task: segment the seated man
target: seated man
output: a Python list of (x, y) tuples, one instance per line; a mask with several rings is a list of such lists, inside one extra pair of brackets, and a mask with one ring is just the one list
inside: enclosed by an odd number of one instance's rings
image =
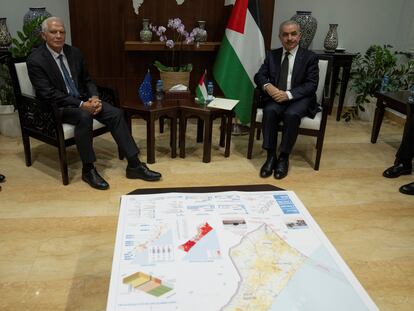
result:
[[(310, 51), (299, 47), (300, 33), (300, 27), (296, 22), (291, 20), (281, 23), (279, 30), (279, 38), (284, 48), (269, 51), (263, 64), (254, 78), (256, 85), (264, 91), (263, 126), (263, 148), (267, 150), (267, 159), (260, 171), (260, 177), (268, 177), (274, 172), (275, 179), (282, 179), (288, 174), (289, 156), (296, 141), (301, 120), (305, 116), (314, 117), (318, 110), (316, 99), (316, 93), (319, 77), (318, 56)], [(283, 121), (282, 137), (279, 157), (276, 156), (277, 142), (277, 129), (279, 122)]]
[[(409, 117), (407, 115), (407, 122), (405, 126), (402, 141), (400, 145), (399, 149), (396, 154), (394, 165), (387, 169), (383, 172), (383, 176), (387, 178), (396, 178), (402, 175), (410, 175), (412, 172), (412, 162), (414, 155), (414, 114)], [(414, 195), (414, 182), (407, 184), (400, 187), (399, 190), (402, 194)]]
[(49, 17), (42, 24), (42, 37), (45, 43), (35, 50), (27, 59), (27, 66), (30, 79), (35, 89), (37, 97), (44, 102), (57, 105), (63, 122), (75, 125), (75, 142), (83, 164), (82, 175), (82, 180), (97, 189), (104, 190), (109, 188), (108, 184), (98, 173), (93, 163), (97, 160), (93, 149), (93, 118), (108, 126), (116, 142), (128, 160), (126, 171), (127, 178), (138, 178), (150, 181), (160, 180), (161, 173), (152, 171), (138, 159), (138, 149), (129, 131), (121, 110), (99, 99), (97, 88), (88, 73), (83, 56), (77, 48), (65, 44), (65, 29), (62, 20), (56, 17)]

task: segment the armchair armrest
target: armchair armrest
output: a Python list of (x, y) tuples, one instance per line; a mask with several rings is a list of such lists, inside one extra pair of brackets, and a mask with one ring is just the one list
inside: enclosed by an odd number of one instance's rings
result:
[(36, 98), (31, 96), (19, 94), (17, 96), (17, 108), (22, 129), (24, 129), (54, 138), (56, 137), (56, 132), (57, 124), (55, 116), (55, 112), (52, 107), (40, 101)]

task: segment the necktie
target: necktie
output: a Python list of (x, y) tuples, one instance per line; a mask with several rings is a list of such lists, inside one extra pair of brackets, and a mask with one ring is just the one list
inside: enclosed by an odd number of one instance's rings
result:
[(285, 55), (284, 59), (281, 65), (281, 69), (279, 78), (278, 83), (278, 88), (285, 91), (287, 90), (287, 80), (289, 68), (289, 60), (288, 56), (291, 54), (288, 52), (286, 52)]
[(64, 79), (66, 86), (69, 91), (69, 95), (73, 96), (74, 97), (79, 98), (80, 95), (73, 80), (72, 79), (63, 61), (63, 56), (61, 53), (58, 57), (63, 74)]

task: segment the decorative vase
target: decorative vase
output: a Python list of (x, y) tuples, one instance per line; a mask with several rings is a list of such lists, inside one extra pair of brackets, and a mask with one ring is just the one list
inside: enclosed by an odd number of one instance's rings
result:
[(12, 39), (10, 34), (8, 30), (6, 22), (7, 18), (0, 18), (0, 48), (6, 48), (10, 46)]
[[(23, 24), (25, 25), (29, 22), (39, 17), (45, 17), (47, 18), (52, 16), (46, 9), (45, 7), (40, 7), (36, 8), (29, 8), (29, 11), (24, 15), (23, 20)], [(35, 34), (40, 35), (41, 31), (41, 27), (39, 26), (34, 32)]]
[(167, 91), (171, 89), (171, 87), (172, 87), (178, 84), (182, 84), (188, 87), (189, 87), (190, 73), (191, 72), (180, 72), (160, 71), (160, 77), (163, 82), (164, 86), (164, 90)]
[(299, 44), (300, 47), (307, 49), (311, 43), (315, 35), (317, 28), (317, 20), (311, 15), (311, 11), (296, 11), (296, 15), (295, 15), (290, 19), (296, 21), (300, 26), (301, 34), (301, 38)]
[(195, 37), (195, 41), (198, 42), (203, 42), (207, 41), (207, 30), (206, 32), (205, 27), (206, 21), (197, 21), (199, 25), (198, 27), (199, 29)]
[(140, 37), (141, 41), (146, 42), (151, 42), (152, 40), (152, 32), (149, 28), (149, 19), (143, 19), (143, 28), (140, 32)]
[(338, 37), (337, 30), (338, 24), (329, 24), (329, 30), (324, 41), (324, 46), (325, 50), (334, 52), (338, 45)]

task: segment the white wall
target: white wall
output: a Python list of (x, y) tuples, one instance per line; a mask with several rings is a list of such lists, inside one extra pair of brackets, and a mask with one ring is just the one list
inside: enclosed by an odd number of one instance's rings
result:
[[(274, 22), (273, 27), (272, 48), (276, 48), (281, 46), (277, 36), (278, 32), (278, 27), (281, 22), (289, 19), (295, 14), (297, 10), (312, 11), (312, 15), (318, 20), (318, 26), (316, 34), (311, 44), (310, 49), (323, 49), (323, 42), (328, 31), (330, 23), (334, 23), (339, 24), (338, 31), (339, 47), (342, 47), (351, 52), (364, 52), (371, 44), (390, 44), (398, 49), (405, 49), (409, 48), (409, 38), (413, 36), (414, 28), (413, 16), (414, 8), (414, 0), (308, 0), (275, 0)], [(414, 41), (410, 45), (414, 47)]]
[(17, 31), (22, 29), (23, 23), (23, 17), (30, 7), (46, 7), (46, 10), (53, 15), (58, 16), (62, 18), (65, 24), (67, 33), (67, 37), (66, 42), (71, 43), (70, 24), (69, 11), (68, 0), (0, 0), (0, 17), (6, 17), (8, 21), (6, 21), (9, 31), (13, 37), (17, 37)]

